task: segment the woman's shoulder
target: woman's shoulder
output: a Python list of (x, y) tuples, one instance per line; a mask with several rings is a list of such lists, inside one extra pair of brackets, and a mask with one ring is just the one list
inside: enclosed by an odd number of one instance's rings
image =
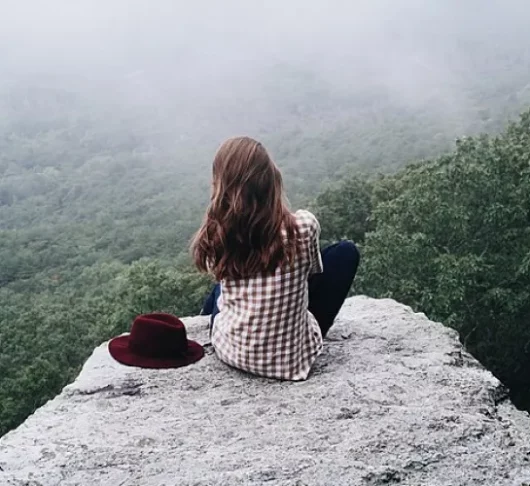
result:
[(306, 231), (313, 234), (321, 229), (318, 221), (315, 215), (309, 211), (304, 209), (300, 209), (294, 213), (294, 215), (299, 231)]

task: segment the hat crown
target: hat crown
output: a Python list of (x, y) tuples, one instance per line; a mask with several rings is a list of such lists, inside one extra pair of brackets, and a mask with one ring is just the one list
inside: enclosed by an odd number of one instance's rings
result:
[(186, 352), (188, 345), (187, 337), (185, 327), (181, 320), (172, 315), (163, 313), (155, 313), (137, 316), (132, 325), (128, 347), (138, 355), (153, 358), (169, 358)]

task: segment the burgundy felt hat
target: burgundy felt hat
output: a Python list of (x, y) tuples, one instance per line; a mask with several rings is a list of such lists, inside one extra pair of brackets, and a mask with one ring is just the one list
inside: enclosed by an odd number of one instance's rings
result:
[(188, 340), (185, 327), (181, 320), (172, 315), (163, 313), (153, 313), (139, 316), (135, 318), (129, 335), (116, 337), (110, 341), (108, 346), (111, 356), (119, 362), (126, 365), (147, 368), (175, 368), (191, 364), (201, 359), (204, 355), (204, 348), (195, 341)]

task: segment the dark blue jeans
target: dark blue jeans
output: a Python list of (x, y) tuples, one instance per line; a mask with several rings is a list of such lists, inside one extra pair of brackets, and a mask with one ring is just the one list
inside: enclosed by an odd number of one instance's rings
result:
[[(350, 241), (342, 241), (324, 248), (321, 252), (324, 269), (323, 273), (310, 276), (308, 280), (309, 288), (309, 303), (308, 308), (318, 321), (323, 337), (327, 334), (340, 310), (348, 294), (356, 274), (360, 259), (360, 254), (354, 243)], [(205, 302), (201, 314), (206, 315), (211, 315), (211, 325), (213, 326), (214, 319), (218, 312), (217, 302), (220, 292), (220, 284), (216, 284)]]

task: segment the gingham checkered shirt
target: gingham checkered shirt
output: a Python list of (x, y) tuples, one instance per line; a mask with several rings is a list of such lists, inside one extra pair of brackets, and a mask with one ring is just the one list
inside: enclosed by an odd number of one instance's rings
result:
[(307, 211), (300, 210), (294, 214), (300, 237), (300, 248), (293, 268), (278, 268), (274, 274), (234, 280), (226, 279), (221, 282), (221, 292), (218, 302), (219, 313), (215, 318), (212, 334), (212, 343), (218, 357), (226, 364), (257, 375), (286, 380), (305, 380), (315, 360), (322, 350), (322, 335), (316, 319), (308, 310), (308, 276), (323, 271), (319, 246), (320, 226), (314, 215)]

